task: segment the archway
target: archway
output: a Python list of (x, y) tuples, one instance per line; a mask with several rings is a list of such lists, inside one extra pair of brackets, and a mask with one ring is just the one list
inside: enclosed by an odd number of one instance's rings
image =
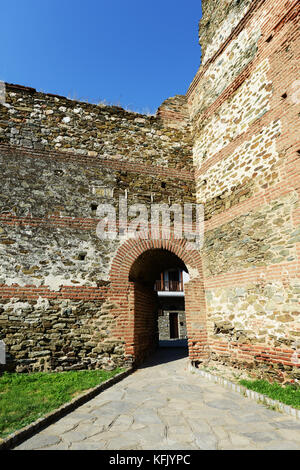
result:
[[(187, 273), (188, 269), (180, 258), (169, 250), (156, 248), (153, 248), (142, 253), (135, 261), (131, 267), (129, 275), (129, 280), (133, 285), (133, 297), (131, 300), (134, 313), (134, 333), (135, 357), (139, 363), (158, 347), (159, 338), (163, 333), (171, 339), (176, 340), (179, 336), (180, 331), (179, 316), (179, 305), (183, 304), (182, 308), (184, 312), (184, 291), (180, 281), (175, 280), (176, 274), (179, 279), (179, 273), (183, 271)], [(175, 305), (173, 312), (164, 313), (164, 306), (167, 299)], [(173, 280), (161, 280), (161, 277), (163, 273), (173, 275)], [(164, 323), (157, 317), (165, 313)], [(164, 330), (159, 332), (159, 328), (164, 326)]]
[(119, 249), (112, 264), (110, 275), (110, 299), (114, 305), (113, 311), (115, 318), (114, 337), (124, 343), (124, 357), (127, 364), (140, 364), (157, 346), (157, 295), (152, 287), (158, 275), (166, 268), (175, 266), (189, 272), (190, 278), (185, 287), (185, 310), (188, 341), (189, 357), (192, 362), (204, 359), (208, 352), (207, 341), (205, 300), (201, 258), (198, 251), (186, 249), (186, 240), (131, 240), (125, 242)]

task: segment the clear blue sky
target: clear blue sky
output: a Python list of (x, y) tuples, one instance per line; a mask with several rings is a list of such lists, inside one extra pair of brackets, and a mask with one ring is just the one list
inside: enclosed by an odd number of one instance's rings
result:
[(33, 87), (40, 91), (58, 94), (74, 99), (85, 100), (96, 103), (105, 100), (110, 104), (116, 104), (141, 112), (154, 112), (163, 100), (171, 96), (185, 93), (200, 64), (201, 49), (198, 43), (198, 23), (201, 17), (201, 0), (15, 0), (1, 3), (1, 22), (0, 35), (1, 47), (0, 80)]

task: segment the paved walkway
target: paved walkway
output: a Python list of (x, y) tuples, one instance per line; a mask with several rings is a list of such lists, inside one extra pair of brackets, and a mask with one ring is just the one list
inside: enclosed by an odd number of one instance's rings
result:
[(122, 381), (22, 444), (16, 449), (45, 449), (100, 450), (104, 449), (117, 450), (169, 450), (212, 450), (232, 449), (255, 450), (262, 449), (275, 450), (284, 449), (300, 450), (300, 422), (287, 416), (270, 410), (238, 394), (190, 373), (187, 368), (188, 362), (184, 349), (161, 349), (144, 366)]

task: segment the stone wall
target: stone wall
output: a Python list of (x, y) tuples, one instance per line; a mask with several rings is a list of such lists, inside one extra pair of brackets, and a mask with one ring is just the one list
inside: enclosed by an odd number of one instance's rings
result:
[(159, 333), (159, 337), (161, 340), (166, 339), (170, 339), (170, 327), (169, 312), (175, 312), (179, 313), (179, 317), (178, 324), (179, 326), (178, 331), (181, 338), (187, 338), (186, 326), (185, 309), (185, 300), (184, 296), (180, 297), (178, 296), (174, 297), (162, 296), (158, 296), (159, 306), (159, 310), (160, 314), (158, 318)]
[(71, 370), (91, 368), (103, 368), (108, 369), (123, 364), (124, 349), (122, 342), (111, 340), (111, 333), (116, 320), (110, 313), (111, 305), (104, 301), (104, 291), (100, 300), (96, 300), (96, 296), (89, 301), (70, 299), (52, 298), (48, 299), (40, 296), (36, 300), (25, 298), (24, 300), (15, 298), (4, 300), (0, 309), (1, 336), (5, 338), (5, 343), (8, 350), (7, 359), (8, 367), (19, 372), (30, 371)]
[(300, 230), (293, 227), (293, 215), (299, 208), (299, 201), (296, 193), (289, 193), (279, 199), (273, 200), (268, 204), (235, 218), (229, 222), (207, 232), (203, 249), (203, 262), (205, 278), (224, 273), (235, 272), (247, 269), (297, 261), (297, 245), (300, 241)]
[(156, 203), (174, 201), (195, 201), (192, 181), (172, 177), (167, 171), (156, 174), (154, 167), (150, 175), (134, 168), (115, 170), (108, 165), (96, 163), (94, 157), (90, 157), (90, 161), (69, 161), (67, 157), (47, 154), (39, 155), (1, 148), (0, 153), (0, 166), (3, 177), (0, 198), (2, 210), (0, 217), (0, 250), (1, 254), (0, 283), (10, 285), (16, 283), (20, 285), (32, 284), (36, 286), (49, 285), (55, 289), (62, 285), (85, 285), (96, 286), (99, 281), (107, 280), (111, 261), (119, 245), (119, 241), (104, 241), (97, 238), (96, 229), (98, 221), (97, 208), (101, 203), (112, 203), (118, 210), (119, 198), (124, 198), (126, 193), (128, 207), (132, 204), (140, 202), (149, 207), (152, 201)]
[(226, 49), (222, 52), (217, 60), (209, 65), (201, 76), (194, 91), (193, 99), (191, 103), (191, 118), (195, 121), (199, 112), (198, 122), (200, 126), (202, 124), (201, 120), (201, 116), (205, 111), (220, 95), (232, 80), (236, 78), (243, 69), (254, 57), (257, 51), (257, 44), (261, 34), (260, 28), (253, 31), (242, 30), (237, 37), (232, 40)]
[(171, 97), (164, 101), (158, 109), (156, 115), (166, 126), (183, 130), (184, 128), (186, 133), (190, 133), (190, 128), (189, 126), (190, 122), (189, 107), (188, 109), (187, 97), (184, 95), (176, 95), (175, 97)]
[[(208, 308), (208, 326), (212, 339), (225, 339), (242, 344), (257, 344), (262, 345), (267, 343), (269, 347), (293, 347), (296, 351), (300, 346), (298, 312), (297, 306), (299, 299), (299, 280), (295, 279), (283, 281), (263, 281), (251, 284), (246, 284), (242, 287), (229, 287), (222, 289), (209, 289), (206, 293)], [(296, 353), (294, 363), (298, 364)]]
[(210, 357), (224, 362), (252, 368), (259, 374), (278, 380), (299, 378), (298, 368), (300, 363), (299, 322), (299, 229), (299, 153), (296, 125), (300, 102), (297, 96), (297, 52), (299, 48), (299, 35), (298, 31), (299, 5), (294, 1), (287, 2), (273, 1), (216, 2), (204, 1), (204, 15), (199, 27), (203, 55), (202, 64), (187, 93), (192, 129), (197, 201), (205, 205), (205, 239), (202, 253), (206, 293), (207, 329)]
[[(0, 252), (1, 256), (0, 275), (0, 338), (6, 342), (8, 367), (21, 371), (34, 370), (68, 370), (72, 368), (109, 368), (124, 363), (124, 337), (114, 335), (119, 312), (110, 313), (108, 308), (109, 276), (112, 261), (123, 242), (118, 238), (114, 241), (105, 241), (98, 238), (96, 230), (99, 220), (97, 209), (100, 204), (114, 204), (118, 217), (120, 197), (129, 207), (133, 204), (144, 203), (149, 210), (151, 203), (195, 202), (195, 192), (192, 165), (192, 149), (189, 133), (182, 130), (186, 127), (183, 116), (187, 113), (183, 98), (175, 99), (177, 116), (146, 116), (128, 112), (120, 108), (76, 102), (65, 98), (37, 92), (33, 89), (6, 84), (6, 102), (0, 106), (0, 164), (2, 179), (0, 198)], [(180, 103), (185, 106), (179, 121)], [(133, 219), (128, 215), (128, 224)]]
[(37, 150), (56, 150), (101, 158), (112, 158), (121, 161), (144, 163), (179, 169), (192, 169), (192, 156), (190, 148), (190, 135), (183, 131), (185, 124), (183, 123), (182, 130), (165, 126), (163, 121), (158, 117), (137, 114), (114, 106), (96, 105), (67, 99), (67, 98), (38, 92), (34, 89), (6, 84), (6, 104), (0, 108), (0, 142)]
[(204, 64), (213, 57), (228, 38), (231, 33), (244, 17), (248, 10), (253, 0), (225, 0), (221, 2), (217, 0), (202, 0), (202, 18), (199, 24), (199, 39), (202, 51), (202, 64)]
[(272, 94), (272, 85), (267, 78), (267, 72), (269, 68), (269, 63), (266, 58), (257, 68), (252, 74), (250, 78), (244, 82), (230, 100), (225, 101), (219, 108), (217, 112), (196, 126), (196, 134), (194, 150), (194, 157), (195, 165), (199, 166), (221, 150), (240, 134), (248, 130), (252, 123), (264, 115), (270, 108), (270, 98)]
[[(164, 310), (161, 315), (159, 315), (158, 319), (159, 339), (162, 340), (170, 340), (170, 316), (173, 312), (168, 311)], [(179, 311), (179, 310), (174, 313), (178, 313), (178, 339), (186, 339), (187, 337), (186, 327), (185, 312), (183, 311)]]

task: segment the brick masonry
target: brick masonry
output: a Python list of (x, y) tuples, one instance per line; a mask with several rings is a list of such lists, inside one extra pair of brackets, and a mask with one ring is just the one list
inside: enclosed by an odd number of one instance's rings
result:
[[(191, 113), (197, 200), (205, 204), (205, 240), (202, 252), (207, 315), (207, 338), (211, 358), (226, 363), (249, 368), (258, 375), (282, 381), (290, 378), (299, 379), (300, 348), (299, 333), (299, 144), (297, 129), (299, 118), (299, 84), (296, 65), (299, 55), (299, 36), (297, 26), (299, 15), (299, 3), (293, 2), (265, 1), (241, 2), (229, 12), (223, 10), (215, 24), (206, 16), (214, 2), (204, 2), (204, 15), (200, 29), (200, 40), (204, 37), (204, 60), (187, 94)], [(237, 7), (241, 15), (231, 15)], [(214, 33), (217, 42), (211, 40)]]
[[(5, 102), (0, 105), (0, 165), (2, 174), (0, 226), (0, 337), (7, 345), (8, 367), (21, 371), (105, 367), (142, 362), (157, 343), (157, 301), (151, 285), (157, 264), (181, 262), (189, 272), (190, 280), (185, 289), (185, 308), (190, 360), (195, 364), (212, 359), (250, 369), (257, 375), (281, 381), (300, 379), (299, 268), (300, 241), (299, 180), (300, 145), (299, 141), (300, 87), (297, 71), (299, 60), (299, 3), (295, 0), (245, 0), (230, 2), (203, 0), (203, 17), (198, 28), (203, 55), (201, 65), (185, 96), (178, 95), (165, 101), (154, 116), (144, 116), (115, 107), (79, 102), (16, 85), (6, 84)], [(103, 203), (114, 203), (123, 197), (129, 204), (174, 203), (197, 202), (205, 205), (205, 236), (201, 251), (188, 251), (185, 239), (163, 239), (160, 233), (152, 240), (100, 240), (97, 236), (97, 207)], [(134, 276), (150, 274), (146, 281)]]

